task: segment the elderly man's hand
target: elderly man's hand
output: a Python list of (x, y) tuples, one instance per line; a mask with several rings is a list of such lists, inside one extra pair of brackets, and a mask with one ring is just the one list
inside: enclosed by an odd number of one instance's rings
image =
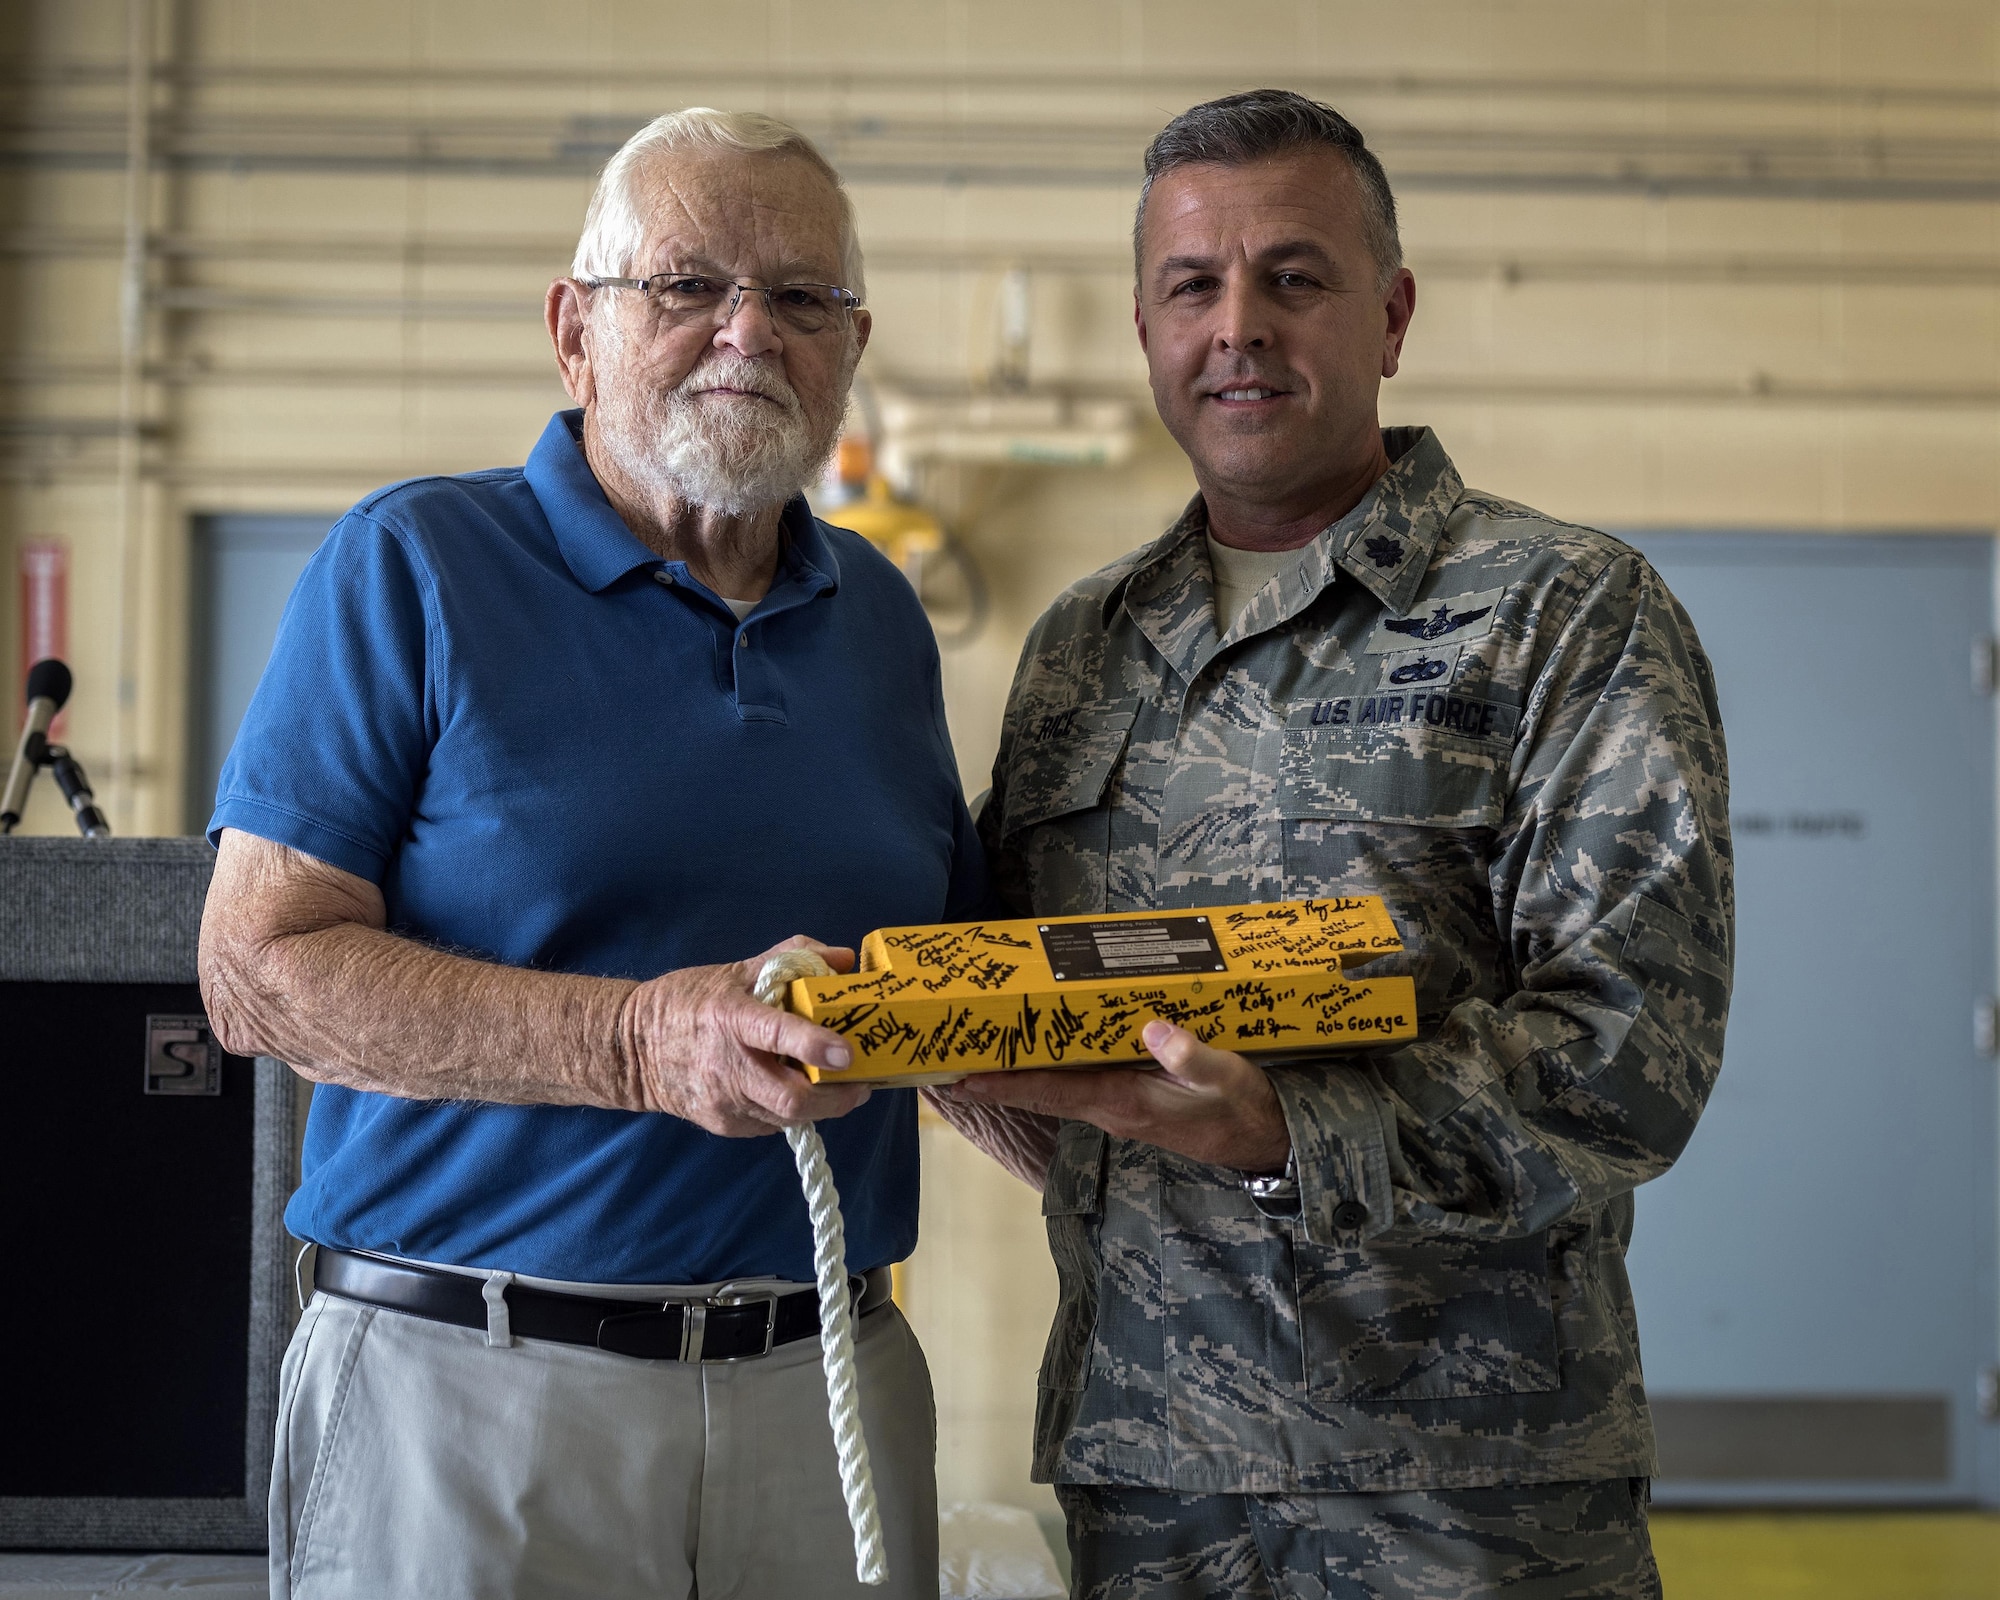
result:
[(1277, 1095), (1264, 1071), (1243, 1056), (1206, 1046), (1184, 1029), (1158, 1021), (1146, 1025), (1142, 1039), (1161, 1067), (1157, 1071), (1128, 1069), (1003, 1072), (977, 1074), (951, 1087), (950, 1097), (964, 1103), (1014, 1106), (1048, 1116), (1086, 1121), (1116, 1136), (1148, 1143), (1199, 1161), (1255, 1173), (1274, 1172), (1285, 1166), (1291, 1143)]
[(805, 1061), (837, 1071), (851, 1064), (851, 1050), (838, 1034), (755, 1000), (751, 989), (764, 960), (781, 950), (816, 950), (837, 972), (852, 969), (854, 953), (798, 936), (747, 962), (680, 969), (638, 986), (626, 1000), (620, 1019), (620, 1042), (644, 1109), (676, 1115), (724, 1137), (766, 1135), (782, 1127), (843, 1116), (868, 1100), (869, 1088), (813, 1084), (793, 1062)]

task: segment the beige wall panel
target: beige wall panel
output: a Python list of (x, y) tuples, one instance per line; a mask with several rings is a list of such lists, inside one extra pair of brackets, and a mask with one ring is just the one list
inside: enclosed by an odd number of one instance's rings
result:
[(402, 358), (398, 326), (387, 318), (289, 317), (253, 315), (211, 316), (185, 317), (185, 347), (192, 360), (206, 357), (221, 366), (287, 368), (353, 364), (393, 365)]
[(1991, 411), (1971, 408), (1927, 412), (1912, 408), (1879, 412), (1859, 407), (1839, 413), (1827, 426), (1828, 469), (1838, 498), (1828, 523), (1853, 530), (1959, 530), (1990, 532), (2000, 520), (2000, 426)]
[(315, 238), (400, 233), (415, 210), (411, 195), (427, 188), (398, 173), (283, 172), (248, 170), (240, 172), (200, 171), (184, 175), (175, 185), (175, 210), (182, 228), (205, 234), (262, 236), (277, 233), (295, 233)]
[[(1567, 54), (1597, 60), (1638, 47), (1643, 6), (1622, 0), (1528, 5), (1461, 0), (1414, 8), (1378, 6), (1359, 0), (1303, 0), (1299, 70), (1307, 66), (1328, 72), (1406, 71), (1415, 60), (1434, 70), (1547, 71)], [(1189, 29), (1202, 26), (1200, 6), (1187, 7)], [(1225, 13), (1209, 12), (1206, 26), (1214, 32)], [(1281, 69), (1294, 59), (1281, 54), (1271, 59)]]
[(975, 193), (962, 185), (941, 189), (929, 186), (881, 184), (855, 180), (848, 185), (865, 254), (872, 247), (893, 241), (932, 245), (951, 244), (972, 236), (970, 218), (977, 213), (977, 206), (993, 197), (990, 190)]
[(871, 68), (901, 64), (933, 63), (960, 57), (964, 30), (951, 24), (959, 19), (960, 7), (929, 0), (820, 0), (812, 5), (772, 0), (770, 56), (773, 65), (811, 62)]
[(25, 218), (39, 229), (101, 229), (118, 226), (123, 212), (123, 175), (94, 170), (79, 170), (56, 174), (45, 170), (33, 172), (24, 187), (21, 204)]
[(1808, 381), (1827, 376), (1828, 326), (1826, 291), (1797, 286), (1737, 287), (1677, 283), (1652, 286), (1648, 293), (1652, 337), (1649, 341), (1654, 371), (1675, 379), (1744, 381), (1757, 371), (1793, 381)]
[(1875, 80), (1936, 84), (1944, 81), (1988, 90), (1993, 86), (1997, 20), (1993, 7), (1960, 3), (1929, 4), (1922, 0), (1880, 0), (1843, 4), (1836, 0), (1824, 7), (1824, 31), (1832, 40), (1831, 63), (1845, 72)]
[[(1662, 260), (1840, 255), (1836, 221), (1849, 207), (1810, 200), (1788, 199), (1778, 203), (1680, 194), (1671, 198), (1626, 201), (1643, 218), (1643, 247), (1647, 254)], [(1577, 212), (1567, 230), (1554, 236), (1565, 244), (1581, 243), (1589, 234), (1588, 216)]]
[(898, 378), (931, 378), (943, 380), (983, 368), (974, 351), (990, 348), (990, 335), (970, 317), (968, 285), (962, 275), (895, 274), (884, 272), (870, 275), (870, 297), (876, 321), (862, 371), (881, 374), (884, 382)]
[[(1138, 10), (1138, 51), (1141, 64), (1149, 71), (1199, 70), (1234, 78), (1240, 75), (1259, 77), (1299, 61), (1311, 42), (1306, 7), (1293, 0), (1236, 0), (1225, 12), (1200, 0), (1146, 0)], [(1160, 107), (1169, 116), (1172, 107)]]
[[(1656, 291), (1650, 286), (1629, 284), (1580, 285), (1533, 282), (1500, 287), (1483, 297), (1488, 329), (1484, 343), (1487, 362), (1498, 373), (1534, 376), (1613, 378), (1643, 374), (1658, 363), (1648, 302)], [(1465, 371), (1432, 343), (1438, 331), (1420, 320), (1411, 331), (1423, 361), (1435, 360), (1439, 371)], [(1419, 301), (1420, 317), (1448, 314), (1458, 285), (1440, 283), (1428, 309)]]
[(1057, 1295), (1037, 1194), (966, 1143), (955, 1131), (928, 1117), (921, 1133), (924, 1176), (920, 1245), (905, 1278), (905, 1307), (931, 1361), (938, 1411), (938, 1484), (940, 1500), (995, 1500), (1042, 1512), (1054, 1511), (1053, 1491), (1027, 1483), (1038, 1365)]
[(1449, 191), (1411, 186), (1397, 193), (1399, 224), (1406, 252), (1415, 256), (1428, 249), (1460, 256), (1475, 251), (1492, 251), (1498, 259), (1513, 251), (1542, 256), (1551, 252), (1644, 253), (1652, 239), (1662, 203), (1621, 195), (1595, 196)]
[[(998, 360), (1000, 269), (951, 273), (881, 271), (870, 274), (870, 298), (876, 321), (868, 361), (886, 382), (898, 377), (959, 378), (968, 373), (982, 384)], [(1032, 383), (1144, 390), (1145, 366), (1132, 325), (1130, 288), (1118, 278), (1038, 272), (1031, 280), (1030, 378)]]
[[(1443, 279), (1427, 282), (1419, 272), (1416, 311), (1404, 342), (1401, 369), (1406, 376), (1489, 372), (1495, 365), (1502, 302), (1510, 297), (1510, 291), (1493, 282), (1468, 282)], [(1543, 341), (1537, 337), (1533, 343), (1538, 351)]]
[(1824, 234), (1831, 249), (1858, 259), (1877, 258), (1991, 262), (2000, 250), (2000, 207), (1990, 204), (1955, 204), (1912, 202), (1897, 204), (1876, 201), (1820, 206)]
[(1440, 400), (1397, 380), (1383, 389), (1382, 415), (1387, 424), (1431, 426), (1469, 486), (1526, 503), (1558, 517), (1601, 525), (1608, 518), (1639, 519), (1648, 503), (1648, 441), (1661, 424), (1646, 408), (1615, 406), (1534, 407), (1532, 411)]
[[(422, 236), (464, 235), (562, 240), (563, 248), (548, 259), (551, 269), (566, 266), (569, 246), (580, 229), (592, 181), (588, 176), (480, 178), (432, 173), (409, 178), (393, 171), (362, 174), (253, 171), (236, 174), (208, 172), (190, 174), (179, 186), (182, 225), (193, 231), (255, 236), (292, 232), (313, 238), (401, 236), (414, 228)], [(118, 201), (115, 194), (109, 204), (114, 215)]]
[(1905, 387), (1912, 384), (1977, 386), (1991, 390), (2000, 375), (2000, 304), (1991, 288), (1956, 287), (1920, 289), (1866, 286), (1826, 293), (1827, 358), (1849, 384)]
[(32, 44), (40, 59), (115, 58), (122, 56), (126, 35), (125, 6), (113, 4), (57, 4), (42, 0), (34, 6)]
[(1830, 411), (1814, 407), (1756, 404), (1691, 407), (1596, 406), (1472, 407), (1397, 397), (1392, 386), (1385, 396), (1385, 417), (1431, 423), (1469, 483), (1565, 518), (1602, 528), (1671, 527), (1934, 530), (1989, 527), (2000, 518), (2000, 484), (1996, 484), (1996, 426), (1991, 414), (1975, 408)]
[(1004, 6), (979, 4), (972, 0), (957, 0), (948, 10), (958, 13), (956, 31), (963, 40), (962, 60), (988, 69), (1044, 66), (1059, 70), (1086, 63), (1097, 66), (1125, 61), (1140, 31), (1135, 22), (1142, 7), (1103, 0), (1017, 0)]
[(296, 466), (314, 470), (358, 468), (378, 483), (417, 473), (470, 470), (522, 462), (547, 421), (549, 409), (516, 389), (448, 391), (424, 389), (385, 395), (355, 388), (217, 387), (189, 390), (182, 406), (182, 432), (191, 442), (183, 457), (192, 472), (206, 466), (269, 470), (273, 480), (282, 482), (285, 468)]
[[(562, 24), (585, 37), (592, 58), (601, 61), (683, 63), (714, 61), (731, 63), (768, 58), (773, 43), (772, 7), (767, 4), (739, 4), (697, 8), (595, 1), (568, 9)], [(479, 7), (474, 3), (453, 8), (476, 17)], [(544, 8), (543, 25), (550, 19)]]
[(1144, 356), (1134, 327), (1132, 288), (1123, 276), (1038, 275), (1033, 283), (1034, 329), (1030, 374), (1033, 382), (1085, 385), (1111, 383), (1142, 390), (1147, 380)]
[(1537, 406), (1531, 410), (1459, 404), (1425, 398), (1391, 385), (1384, 395), (1384, 420), (1431, 425), (1469, 485), (1529, 504), (1552, 515), (1597, 526), (1652, 521), (1657, 496), (1659, 440), (1673, 425), (1658, 409), (1633, 406)]
[(672, 62), (704, 59), (755, 60), (764, 56), (773, 40), (769, 5), (735, 4), (710, 7), (594, 3), (555, 7), (538, 0), (427, 0), (417, 10), (416, 43), (423, 59), (467, 65), (585, 66), (611, 60), (632, 67), (648, 61)]
[(1711, 4), (1649, 4), (1644, 67), (1663, 76), (1702, 76), (1724, 80), (1762, 78), (1812, 79), (1826, 73), (1834, 64), (1824, 6), (1798, 4), (1793, 0), (1725, 0)]
[(103, 361), (117, 358), (118, 323), (105, 309), (117, 303), (119, 275), (116, 264), (102, 260), (73, 258), (23, 273), (14, 320), (17, 353), (40, 360)]
[(400, 63), (416, 59), (421, 43), (421, 20), (430, 5), (402, 0), (345, 0), (334, 6), (310, 0), (200, 0), (202, 46), (220, 60), (279, 63), (311, 61), (334, 66), (386, 61)]
[[(950, 239), (996, 245), (1115, 247), (1128, 239), (1144, 137), (1136, 133), (1131, 147), (1134, 176), (1132, 187), (1091, 184), (983, 184), (939, 190), (917, 186), (855, 185), (854, 194), (863, 226), (887, 238), (943, 240)], [(897, 205), (878, 222), (876, 206)], [(939, 209), (939, 197), (948, 197), (949, 209)]]

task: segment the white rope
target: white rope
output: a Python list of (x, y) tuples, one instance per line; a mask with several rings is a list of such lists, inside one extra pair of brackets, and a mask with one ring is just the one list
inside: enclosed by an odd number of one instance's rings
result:
[[(857, 1579), (864, 1584), (879, 1585), (887, 1581), (886, 1555), (866, 1441), (861, 1422), (843, 1227), (838, 1194), (822, 1140), (814, 1125), (785, 1128), (804, 1190), (812, 1226), (824, 1368), (828, 1390), (830, 1423), (836, 1448), (840, 1478), (854, 1540)], [(795, 978), (826, 975), (832, 970), (811, 951), (790, 951), (771, 957), (759, 972), (753, 991), (759, 1001), (783, 1010), (790, 982)]]

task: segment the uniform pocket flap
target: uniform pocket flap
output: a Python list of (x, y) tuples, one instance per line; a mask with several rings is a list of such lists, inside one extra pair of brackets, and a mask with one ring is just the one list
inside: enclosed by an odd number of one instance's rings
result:
[(1642, 894), (1633, 900), (1633, 920), (1623, 944), (1624, 957), (1649, 974), (1675, 974), (1685, 989), (1708, 989), (1720, 984), (1726, 994), (1732, 973), (1729, 958), (1715, 951), (1687, 918), (1675, 910)]
[(1023, 724), (1001, 816), (1002, 836), (1053, 818), (1099, 806), (1137, 715), (1137, 698), (1100, 706), (1081, 706), (1044, 714)]
[(1087, 1215), (1100, 1211), (1107, 1138), (1102, 1129), (1076, 1121), (1063, 1122), (1045, 1182), (1042, 1209), (1043, 1216)]

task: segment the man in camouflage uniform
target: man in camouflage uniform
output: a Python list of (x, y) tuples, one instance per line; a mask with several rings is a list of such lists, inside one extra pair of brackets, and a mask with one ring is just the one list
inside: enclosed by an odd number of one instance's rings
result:
[(1378, 429), (1375, 393), (1394, 370), (1414, 303), (1380, 166), (1344, 118), (1301, 97), (1263, 90), (1194, 108), (1154, 142), (1140, 206), (1138, 320), (1162, 417), (1191, 457), (1202, 493), (1164, 537), (1067, 590), (1031, 632), (1015, 680), (983, 826), (997, 881), (1016, 914), (1090, 913), (1355, 894), (1382, 895), (1402, 934), (1418, 998), (1418, 1041), (1356, 1054), (1242, 1058), (1159, 1022), (1146, 1035), (1162, 1070), (990, 1075), (939, 1097), (958, 1125), (1043, 1189), (1062, 1296), (1041, 1377), (1034, 1472), (1056, 1484), (1069, 1516), (1078, 1596), (1657, 1596), (1645, 1511), (1653, 1455), (1625, 1257), (1636, 1186), (1666, 1170), (1689, 1138), (1719, 1064), (1733, 950), (1724, 750), (1710, 671), (1686, 615), (1642, 556), (1613, 539), (1466, 488), (1429, 429)]

